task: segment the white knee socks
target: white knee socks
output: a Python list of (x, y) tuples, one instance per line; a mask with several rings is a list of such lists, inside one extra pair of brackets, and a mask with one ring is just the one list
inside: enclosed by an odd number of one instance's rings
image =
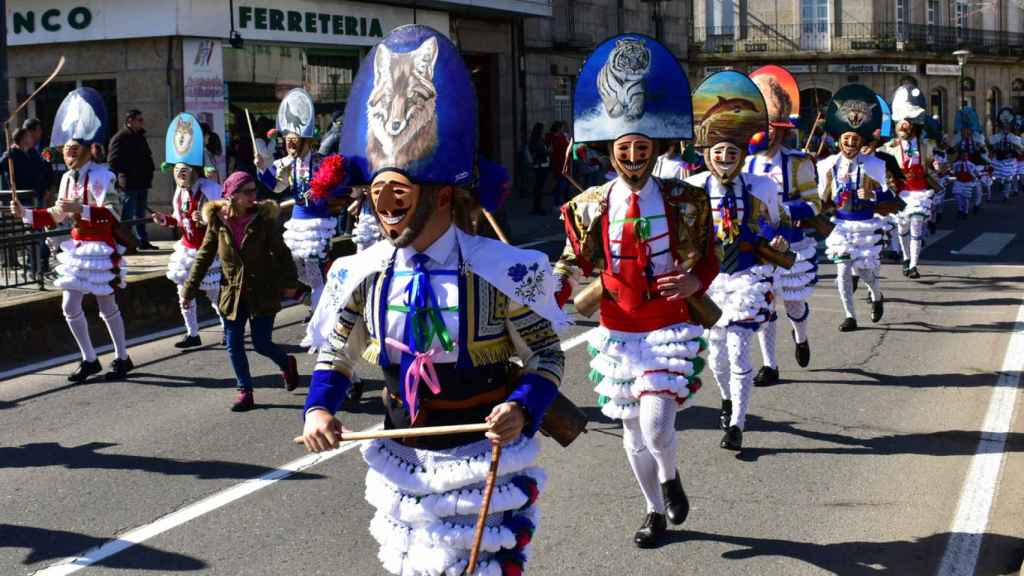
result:
[(730, 425), (744, 429), (754, 375), (750, 361), (750, 348), (753, 332), (749, 329), (736, 326), (715, 327), (710, 330), (708, 361), (720, 389), (724, 400), (732, 400), (732, 413)]
[(853, 274), (853, 267), (852, 262), (839, 262), (836, 264), (837, 274), (836, 280), (842, 306), (847, 318), (856, 318), (855, 307), (854, 309), (852, 282)]
[(113, 294), (103, 296), (96, 296), (100, 315), (106, 325), (114, 347), (116, 357), (123, 360), (128, 358), (125, 330), (123, 319), (120, 311)]
[(83, 361), (94, 362), (98, 358), (92, 344), (87, 322), (82, 307), (83, 292), (66, 290), (62, 296), (62, 310), (70, 330), (79, 347)]
[(640, 397), (640, 409), (638, 419), (644, 443), (657, 464), (657, 473), (659, 484), (675, 479), (678, 441), (675, 426), (675, 418), (678, 407), (676, 400), (669, 397), (654, 395)]
[(642, 430), (638, 418), (622, 419), (623, 429), (623, 444), (626, 455), (645, 499), (648, 513), (654, 512), (660, 514), (664, 514), (666, 510), (658, 479), (658, 464), (644, 442)]
[(786, 313), (794, 330), (795, 338), (796, 343), (802, 343), (807, 341), (807, 328), (810, 310), (808, 302), (785, 302)]
[(922, 248), (922, 243), (924, 231), (924, 220), (922, 216), (916, 215), (910, 217), (909, 228), (909, 252), (903, 252), (910, 255), (904, 257), (910, 259), (909, 267), (913, 268), (917, 266)]
[(757, 334), (761, 352), (763, 364), (777, 370), (776, 351), (776, 340), (777, 336), (776, 329), (776, 322), (774, 320), (763, 323), (760, 327)]

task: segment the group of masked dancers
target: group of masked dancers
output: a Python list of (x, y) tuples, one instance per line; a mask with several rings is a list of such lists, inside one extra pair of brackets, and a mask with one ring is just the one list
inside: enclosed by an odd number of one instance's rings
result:
[[(311, 292), (312, 307), (303, 344), (318, 353), (304, 408), (303, 444), (311, 451), (333, 450), (343, 439), (339, 410), (347, 398), (363, 393), (355, 371), (359, 357), (382, 370), (385, 430), (486, 423), (487, 432), (370, 440), (360, 447), (368, 468), (365, 497), (375, 510), (370, 525), (384, 570), (395, 575), (456, 575), (467, 569), (478, 514), (490, 495), (475, 575), (521, 575), (537, 523), (537, 499), (545, 484), (536, 433), (559, 427), (564, 358), (558, 333), (572, 324), (566, 308), (600, 317), (589, 343), (589, 377), (604, 415), (622, 423), (624, 450), (645, 502), (643, 520), (632, 541), (643, 549), (664, 543), (669, 524), (682, 525), (690, 510), (679, 467), (676, 415), (701, 388), (706, 365), (721, 392), (721, 449), (740, 451), (753, 388), (779, 381), (776, 351), (777, 314), (784, 310), (799, 367), (811, 363), (809, 298), (818, 279), (818, 241), (836, 268), (844, 332), (858, 329), (854, 289), (862, 283), (869, 292), (872, 323), (885, 314), (879, 254), (890, 246), (900, 251), (905, 276), (918, 279), (923, 243), (951, 192), (962, 219), (976, 210), (984, 194), (1009, 198), (1020, 188), (1021, 142), (1012, 112), (1000, 111), (997, 131), (987, 143), (973, 109), (958, 112), (955, 139), (943, 141), (916, 86), (902, 85), (889, 102), (859, 83), (840, 88), (809, 129), (827, 134), (838, 148), (807, 151), (796, 139), (800, 92), (793, 76), (779, 66), (715, 72), (692, 91), (679, 61), (666, 47), (646, 35), (622, 34), (602, 42), (585, 61), (575, 84), (573, 142), (606, 152), (616, 174), (605, 184), (583, 190), (562, 207), (567, 246), (553, 267), (547, 255), (482, 236), (482, 216), (502, 202), (508, 174), (478, 153), (477, 103), (469, 73), (452, 41), (426, 25), (398, 27), (370, 51), (353, 82), (335, 150), (314, 151), (313, 103), (305, 91), (295, 89), (282, 101), (277, 121), (288, 155), (270, 165), (259, 160), (257, 177), (274, 195), (287, 195), (293, 210), (283, 233), (299, 279)], [(118, 213), (110, 172), (90, 162), (89, 143), (104, 138), (102, 99), (86, 87), (71, 93), (53, 136), (68, 165), (55, 207), (14, 211), (37, 229), (69, 219), (74, 224), (58, 258), (65, 318), (82, 351), (82, 362), (70, 379), (80, 381), (101, 370), (80, 305), (84, 294), (95, 294), (116, 347), (110, 379), (123, 378), (131, 368), (113, 289), (124, 285), (123, 247), (115, 241)], [(181, 234), (166, 273), (184, 295), (203, 290), (214, 304), (225, 285), (216, 262), (193, 269), (206, 229), (202, 206), (221, 197), (220, 186), (204, 177), (201, 128), (190, 114), (180, 114), (168, 129), (166, 157), (176, 185), (171, 212), (153, 217)], [(340, 199), (366, 198), (356, 206), (358, 252), (326, 264)], [(181, 298), (186, 331), (181, 349), (200, 345), (194, 298)], [(683, 142), (702, 154), (693, 162), (666, 163), (661, 154)], [(504, 447), (491, 492), (485, 486), (493, 444)], [(761, 350), (762, 367), (753, 366), (754, 341)]]

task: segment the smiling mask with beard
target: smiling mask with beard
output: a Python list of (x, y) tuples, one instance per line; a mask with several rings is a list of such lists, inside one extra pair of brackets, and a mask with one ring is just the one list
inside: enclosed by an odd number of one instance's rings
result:
[(644, 136), (634, 134), (620, 137), (613, 142), (610, 148), (610, 154), (612, 166), (625, 183), (634, 191), (639, 191), (644, 187), (653, 170), (658, 150), (654, 141)]
[(704, 150), (705, 163), (712, 174), (723, 184), (729, 184), (741, 170), (746, 154), (741, 148), (734, 144), (727, 142), (721, 142)]
[(841, 135), (839, 141), (839, 149), (841, 154), (849, 159), (856, 157), (861, 152), (861, 148), (864, 142), (862, 137), (858, 134), (854, 132), (846, 132)]
[(384, 172), (377, 177), (371, 186), (370, 197), (375, 214), (385, 236), (394, 246), (400, 248), (412, 244), (423, 231), (438, 206), (438, 188), (431, 186), (421, 186), (413, 184), (405, 176), (395, 172)]

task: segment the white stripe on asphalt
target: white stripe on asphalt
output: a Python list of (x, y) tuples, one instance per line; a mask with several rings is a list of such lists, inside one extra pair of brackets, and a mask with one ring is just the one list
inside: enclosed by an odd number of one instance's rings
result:
[(1016, 234), (1008, 233), (1001, 233), (987, 232), (979, 235), (964, 247), (959, 250), (951, 250), (950, 253), (954, 255), (981, 256), (996, 256), (1015, 238)]
[(928, 235), (926, 238), (927, 245), (933, 245), (937, 244), (943, 240), (947, 236), (951, 234), (954, 230), (946, 229), (938, 230), (933, 234)]
[(564, 353), (576, 347), (589, 339), (589, 338), (596, 328), (592, 328), (561, 343), (561, 348)]
[[(58, 576), (71, 574), (215, 510), (269, 486), (292, 475), (336, 457), (358, 447), (363, 442), (348, 442), (331, 451), (308, 455), (288, 463), (258, 478), (247, 480), (162, 517), (153, 522), (134, 529), (98, 547), (89, 550), (78, 556), (68, 558), (43, 570), (35, 572), (33, 576)], [(374, 430), (382, 428), (384, 424), (379, 424), (367, 430)]]
[(522, 244), (519, 244), (515, 247), (522, 248), (528, 248), (549, 243), (556, 241), (564, 241), (565, 237), (565, 234), (556, 234), (545, 237), (540, 238), (540, 239)]
[(1024, 305), (1020, 305), (1016, 320), (996, 386), (992, 394), (981, 431), (982, 435), (965, 479), (956, 515), (950, 530), (951, 534), (938, 571), (938, 576), (970, 576), (974, 574), (983, 538), (998, 487), (1004, 459), (1006, 439), (1009, 431), (1021, 381), (1021, 372), (1024, 368)]

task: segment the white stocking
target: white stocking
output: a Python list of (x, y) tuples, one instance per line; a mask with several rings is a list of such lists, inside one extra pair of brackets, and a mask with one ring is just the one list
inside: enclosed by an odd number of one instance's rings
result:
[(675, 426), (675, 418), (678, 407), (676, 400), (670, 397), (655, 395), (645, 395), (640, 398), (640, 406), (638, 418), (644, 443), (657, 465), (657, 472), (659, 483), (664, 483), (674, 479), (676, 474), (676, 464), (678, 441)]
[(909, 245), (910, 249), (909, 253), (905, 252), (910, 261), (910, 267), (917, 267), (922, 247), (922, 243), (924, 231), (924, 220), (922, 216), (918, 215), (910, 216), (909, 229), (910, 240)]
[(810, 311), (808, 302), (785, 302), (786, 313), (794, 330), (795, 338), (796, 343), (802, 343), (807, 341), (807, 327)]
[(62, 294), (62, 310), (70, 330), (79, 347), (83, 361), (94, 362), (98, 358), (92, 344), (87, 321), (82, 308), (83, 292), (66, 290)]
[(300, 282), (310, 287), (311, 291), (311, 308), (315, 309), (321, 296), (324, 286), (324, 279), (319, 258), (295, 258), (295, 262)]
[(861, 269), (858, 269), (861, 279), (867, 286), (869, 290), (872, 302), (878, 301), (881, 297), (879, 270), (876, 268), (865, 268)]
[(708, 351), (707, 362), (719, 387), (722, 399), (728, 401), (731, 397), (729, 387), (730, 383), (729, 372), (729, 361), (726, 349), (727, 345), (726, 340), (726, 327), (714, 326), (708, 332)]
[(856, 318), (854, 305), (852, 284), (853, 270), (852, 262), (848, 261), (836, 263), (837, 276), (836, 280), (842, 305), (847, 318)]
[(184, 287), (179, 285), (179, 297), (180, 311), (184, 321), (188, 337), (198, 336), (197, 306), (195, 300), (190, 301), (187, 306), (181, 305), (181, 296), (184, 291)]
[(742, 431), (745, 427), (745, 418), (748, 410), (753, 380), (753, 372), (750, 360), (750, 347), (753, 333), (750, 329), (733, 326), (727, 329), (728, 354), (730, 366), (730, 388), (732, 404), (732, 413), (730, 425), (739, 427)]
[(775, 320), (771, 320), (762, 324), (757, 333), (759, 343), (764, 366), (765, 365), (777, 370), (776, 351), (776, 345), (777, 329)]
[(219, 286), (208, 290), (203, 290), (210, 302), (211, 306), (218, 318), (223, 330), (224, 321), (220, 314), (219, 305), (219, 295), (220, 289)]
[(106, 325), (114, 347), (116, 357), (123, 360), (128, 358), (125, 330), (123, 319), (114, 295), (110, 294), (105, 296), (96, 296), (100, 315)]
[(897, 226), (900, 249), (904, 260), (911, 259), (912, 249), (910, 242), (910, 229), (911, 225), (909, 219), (905, 217), (900, 217), (898, 220), (898, 228)]
[(664, 514), (666, 510), (658, 479), (658, 466), (656, 460), (645, 445), (638, 418), (622, 419), (623, 431), (623, 445), (629, 462), (645, 499), (648, 513), (653, 512)]

